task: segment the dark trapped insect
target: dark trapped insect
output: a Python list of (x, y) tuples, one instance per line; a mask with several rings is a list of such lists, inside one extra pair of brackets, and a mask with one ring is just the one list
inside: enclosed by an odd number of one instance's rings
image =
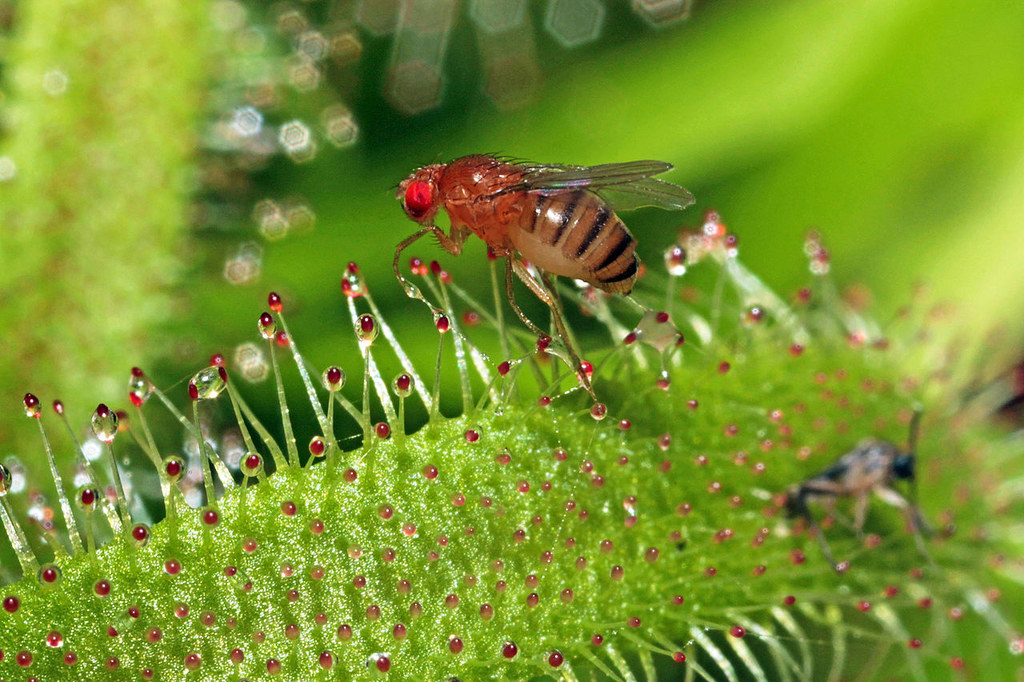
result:
[[(905, 452), (891, 442), (875, 439), (863, 440), (855, 449), (843, 455), (830, 467), (787, 490), (785, 504), (788, 515), (805, 519), (817, 537), (826, 558), (835, 570), (840, 570), (821, 531), (807, 503), (816, 503), (831, 508), (839, 497), (849, 497), (854, 499), (854, 519), (851, 527), (861, 539), (871, 493), (902, 510), (920, 552), (928, 557), (921, 535), (933, 532), (922, 517), (916, 502), (916, 448), (921, 412), (915, 411), (910, 426), (908, 448)], [(894, 486), (899, 481), (907, 481), (910, 488), (909, 501)]]
[[(671, 164), (659, 161), (639, 161), (591, 166), (540, 165), (510, 161), (486, 155), (470, 155), (445, 164), (422, 166), (398, 185), (397, 195), (408, 218), (424, 227), (397, 245), (393, 265), (395, 274), (410, 295), (414, 293), (398, 271), (401, 251), (431, 232), (446, 251), (458, 256), (471, 232), (481, 238), (496, 255), (506, 259), (506, 294), (515, 312), (534, 333), (545, 335), (520, 309), (513, 296), (513, 272), (551, 311), (556, 330), (566, 346), (585, 389), (592, 391), (578, 355), (571, 346), (550, 274), (578, 279), (609, 293), (630, 294), (639, 270), (635, 239), (611, 207), (623, 210), (649, 205), (678, 211), (694, 203), (693, 195), (682, 187), (652, 177), (672, 169)], [(452, 223), (448, 235), (434, 224), (435, 216), (443, 207)], [(539, 282), (523, 263), (527, 261), (540, 272)]]

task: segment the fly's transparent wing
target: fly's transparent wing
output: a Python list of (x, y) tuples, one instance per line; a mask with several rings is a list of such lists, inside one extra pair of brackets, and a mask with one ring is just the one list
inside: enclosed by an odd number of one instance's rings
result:
[(666, 172), (674, 166), (666, 162), (650, 160), (637, 161), (586, 166), (543, 165), (526, 165), (527, 170), (522, 185), (536, 190), (549, 189), (567, 189), (599, 187), (636, 181)]
[(646, 178), (641, 180), (617, 185), (610, 185), (597, 190), (598, 194), (617, 210), (630, 210), (642, 207), (651, 206), (669, 210), (683, 210), (695, 202), (694, 196), (686, 189), (678, 185), (653, 178)]
[(651, 160), (641, 160), (584, 167), (557, 165), (526, 165), (524, 179), (503, 191), (523, 191), (551, 195), (583, 189), (597, 193), (607, 200), (614, 208), (625, 210), (646, 206), (653, 206), (671, 210), (682, 210), (694, 202), (694, 196), (683, 187), (651, 177), (669, 171), (673, 166), (666, 162)]

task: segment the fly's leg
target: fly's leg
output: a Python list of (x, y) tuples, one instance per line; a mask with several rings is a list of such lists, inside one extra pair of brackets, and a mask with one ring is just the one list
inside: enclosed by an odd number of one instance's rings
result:
[(832, 554), (829, 546), (820, 527), (811, 513), (806, 501), (806, 493), (803, 489), (791, 496), (789, 504), (792, 514), (799, 516), (805, 520), (818, 541), (824, 556), (834, 570), (839, 573), (839, 567)]
[(517, 315), (531, 331), (540, 336), (545, 336), (546, 334), (530, 320), (520, 308), (515, 298), (514, 291), (513, 268), (514, 259), (511, 257), (506, 258), (506, 294), (510, 304)]
[[(574, 367), (575, 372), (586, 390), (596, 401), (597, 397), (593, 390), (588, 374), (583, 369), (582, 362), (569, 335), (560, 311), (560, 306), (544, 286), (538, 283), (518, 260), (509, 257), (509, 262), (513, 271), (539, 299), (549, 307), (557, 332), (563, 341)], [(549, 282), (545, 273), (545, 284)], [(519, 310), (520, 317), (525, 318)], [(511, 293), (511, 283), (508, 289)]]
[(878, 497), (887, 503), (900, 509), (904, 512), (909, 526), (914, 538), (918, 551), (931, 562), (931, 558), (924, 543), (923, 534), (932, 532), (930, 528), (922, 517), (919, 508), (910, 502), (894, 489), (886, 487), (880, 487), (875, 490)]
[(869, 498), (868, 494), (858, 494), (855, 499), (855, 509), (854, 529), (857, 535), (858, 539), (863, 539), (863, 528), (865, 521), (869, 502)]
[(396, 247), (393, 263), (393, 271), (409, 298), (423, 298), (418, 289), (407, 280), (400, 272), (399, 262), (402, 251), (425, 235), (433, 233), (442, 247), (449, 253), (456, 256), (460, 254), (466, 237), (453, 225), (451, 229), (452, 235), (446, 235), (443, 230), (435, 226), (427, 226), (400, 242)]
[(409, 282), (400, 272), (399, 261), (402, 252), (409, 246), (430, 232), (441, 232), (436, 227), (428, 226), (416, 232), (400, 242), (396, 247), (393, 262), (393, 270), (397, 280), (399, 281), (408, 297), (413, 298), (422, 298), (422, 296), (417, 288)]
[(597, 397), (592, 387), (589, 374), (583, 368), (582, 360), (576, 350), (576, 344), (561, 315), (561, 302), (550, 276), (545, 271), (540, 271), (543, 283), (550, 296), (550, 304), (554, 321), (559, 334), (564, 340), (569, 353), (574, 363), (576, 372), (585, 389), (596, 401)]
[(822, 530), (808, 509), (804, 515), (819, 544), (824, 556), (834, 570), (839, 573), (838, 563), (835, 560)]
[(559, 333), (565, 337), (566, 343), (570, 348), (575, 347), (575, 339), (570, 336), (570, 330), (564, 324), (564, 320), (557, 314), (562, 308), (561, 299), (554, 284), (550, 275), (546, 272), (541, 270), (540, 273), (543, 284), (546, 291), (549, 295), (552, 303), (550, 304), (555, 315), (556, 326), (561, 320), (563, 323), (559, 328)]

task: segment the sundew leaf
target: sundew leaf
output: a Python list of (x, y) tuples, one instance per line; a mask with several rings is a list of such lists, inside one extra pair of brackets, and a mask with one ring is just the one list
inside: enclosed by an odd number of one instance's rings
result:
[[(723, 232), (690, 252), (690, 270), (710, 273), (714, 293), (662, 315), (650, 310), (621, 345), (589, 350), (599, 403), (592, 403), (555, 355), (527, 351), (485, 372), (484, 398), (456, 418), (438, 414), (414, 434), (399, 419), (419, 388), (395, 380), (397, 399), (387, 393), (373, 357), (400, 343), (436, 344), (440, 338), (439, 375), (459, 371), (458, 386), (480, 385), (467, 363), (452, 363), (453, 334), (473, 335), (440, 322), (456, 318), (443, 278), (426, 280), (435, 315), (413, 339), (382, 336), (364, 283), (349, 295), (351, 314), (365, 363), (363, 411), (351, 406), (365, 440), (355, 451), (338, 450), (333, 418), (341, 375), (316, 386), (294, 339), (283, 337), (285, 305), (275, 293), (259, 323), (270, 353), (303, 368), (307, 398), (321, 404), (312, 430), (327, 425), (319, 443), (259, 445), (249, 434), (271, 435), (233, 390), (234, 375), (221, 365), (201, 370), (189, 384), (196, 434), (208, 438), (203, 418), (218, 402), (237, 419), (247, 448), (234, 484), (220, 494), (205, 459), (220, 456), (203, 445), (201, 477), (188, 484), (180, 460), (158, 460), (169, 518), (149, 528), (126, 519), (118, 535), (95, 551), (66, 553), (61, 535), (42, 531), (55, 549), (53, 557), (24, 547), (26, 577), (0, 589), (0, 674), (45, 679), (250, 679), (383, 678), (417, 680), (642, 678), (819, 679), (884, 674), (941, 680), (961, 669), (1010, 672), (1021, 664), (1008, 653), (1019, 643), (1017, 615), (999, 607), (1000, 589), (1016, 599), (1002, 548), (987, 538), (1002, 526), (1007, 502), (991, 507), (983, 473), (989, 446), (1006, 449), (1006, 442), (955, 418), (958, 398), (944, 365), (913, 373), (918, 353), (927, 358), (942, 335), (930, 318), (906, 324), (904, 343), (875, 336), (867, 319), (844, 306), (822, 274), (791, 308), (736, 262), (736, 247)], [(920, 550), (898, 511), (873, 501), (863, 539), (844, 524), (849, 505), (812, 509), (843, 571), (834, 571), (803, 521), (784, 517), (785, 491), (874, 436), (906, 449), (912, 415), (921, 405), (925, 416), (917, 447), (922, 513), (938, 530)], [(142, 443), (151, 385), (139, 369), (130, 385), (136, 410), (126, 428)], [(72, 492), (89, 545), (102, 524), (95, 499)], [(618, 319), (637, 318), (584, 291), (578, 304)], [(675, 298), (688, 277), (672, 271), (656, 288)], [(12, 528), (21, 526), (6, 477), (1, 498)], [(201, 510), (183, 504), (188, 485), (208, 491)], [(390, 421), (372, 423), (369, 404), (388, 400)], [(121, 449), (108, 411), (96, 434)], [(709, 330), (706, 344), (685, 340), (677, 328)], [(279, 396), (285, 423), (299, 396)], [(971, 646), (978, 637), (1002, 643), (988, 652)]]

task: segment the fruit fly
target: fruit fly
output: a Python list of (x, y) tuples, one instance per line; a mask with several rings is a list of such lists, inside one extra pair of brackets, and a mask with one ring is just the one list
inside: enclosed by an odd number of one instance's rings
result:
[[(513, 296), (513, 272), (552, 312), (552, 318), (586, 389), (593, 394), (579, 357), (571, 347), (550, 275), (575, 278), (609, 293), (630, 294), (639, 270), (635, 239), (611, 207), (629, 209), (647, 205), (680, 211), (695, 201), (687, 189), (652, 177), (670, 170), (673, 165), (659, 161), (639, 161), (588, 166), (542, 165), (511, 161), (487, 155), (470, 155), (445, 164), (422, 166), (400, 183), (396, 194), (407, 216), (423, 228), (398, 244), (392, 267), (409, 296), (416, 295), (398, 271), (401, 251), (431, 232), (446, 251), (458, 256), (471, 232), (481, 238), (496, 255), (506, 259), (506, 291), (510, 304), (523, 322), (540, 337), (546, 334), (521, 311)], [(448, 234), (434, 224), (435, 216), (443, 207), (452, 224)], [(540, 282), (530, 274), (526, 260), (540, 272)]]
[[(886, 502), (901, 509), (904, 513), (920, 552), (928, 557), (920, 533), (931, 534), (931, 529), (924, 520), (916, 503), (916, 479), (915, 475), (916, 445), (921, 414), (916, 410), (911, 421), (908, 450), (904, 451), (889, 441), (868, 438), (851, 451), (843, 455), (830, 467), (787, 490), (785, 504), (788, 516), (805, 518), (817, 537), (826, 558), (835, 570), (840, 570), (819, 527), (809, 509), (808, 502), (821, 503), (831, 507), (839, 497), (852, 497), (854, 501), (854, 516), (853, 529), (861, 538), (870, 496), (872, 492)], [(906, 499), (893, 485), (900, 480), (910, 483), (911, 500)]]

